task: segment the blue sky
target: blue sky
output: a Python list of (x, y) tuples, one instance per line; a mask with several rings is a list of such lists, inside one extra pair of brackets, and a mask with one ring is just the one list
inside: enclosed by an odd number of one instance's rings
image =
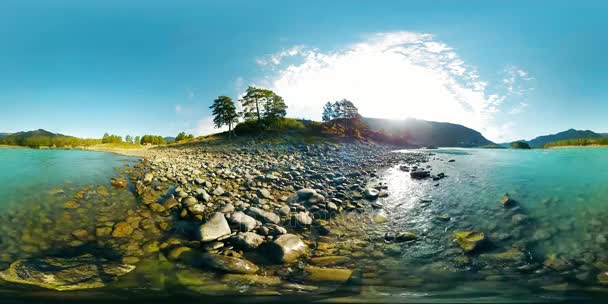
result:
[(524, 138), (574, 128), (608, 132), (607, 112), (608, 19), (604, 18), (608, 5), (600, 1), (341, 1), (204, 1), (22, 1), (4, 0), (0, 5), (0, 131), (16, 131), (42, 128), (75, 136), (100, 137), (104, 132), (141, 135), (145, 133), (174, 135), (183, 130), (199, 134), (212, 132), (208, 107), (217, 95), (237, 97), (249, 84), (269, 87), (285, 97), (289, 105), (288, 116), (319, 119), (320, 107), (325, 101), (345, 97), (354, 101), (366, 116), (398, 118), (412, 117), (461, 123), (479, 130), (492, 140), (503, 141)]

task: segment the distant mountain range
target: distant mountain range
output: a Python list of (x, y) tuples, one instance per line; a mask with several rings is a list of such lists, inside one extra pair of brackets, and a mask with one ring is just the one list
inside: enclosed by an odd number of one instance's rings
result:
[[(590, 138), (599, 138), (608, 137), (608, 133), (598, 133), (588, 130), (580, 130), (570, 129), (565, 131), (554, 134), (540, 136), (528, 141), (524, 140), (521, 141), (526, 142), (533, 148), (541, 148), (545, 146), (545, 144), (563, 140), (577, 139)], [(510, 143), (505, 144), (509, 145)]]
[(176, 138), (174, 137), (164, 137), (163, 139), (168, 143), (174, 143)]
[(495, 144), (487, 139), (479, 132), (461, 125), (449, 123), (428, 121), (415, 119), (396, 120), (372, 118), (363, 118), (363, 120), (373, 131), (383, 131), (392, 134), (396, 134), (403, 135), (410, 144), (419, 146), (456, 147), (477, 147), (491, 145)]
[(29, 131), (25, 131), (14, 133), (0, 133), (0, 138), (20, 138), (39, 137), (43, 137), (41, 136), (50, 137), (55, 137), (66, 136), (64, 135), (50, 132), (43, 129), (37, 129), (39, 130)]

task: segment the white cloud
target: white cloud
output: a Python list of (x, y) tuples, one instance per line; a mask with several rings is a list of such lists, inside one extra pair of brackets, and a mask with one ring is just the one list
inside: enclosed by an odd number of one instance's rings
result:
[(432, 35), (410, 32), (394, 32), (371, 35), (362, 41), (339, 50), (326, 51), (298, 46), (267, 56), (256, 62), (270, 74), (260, 84), (268, 87), (284, 97), (289, 106), (288, 115), (297, 118), (320, 119), (322, 107), (325, 102), (346, 98), (352, 100), (359, 108), (361, 114), (368, 117), (401, 118), (412, 117), (431, 120), (459, 123), (478, 130), (492, 138), (498, 138), (506, 128), (498, 127), (494, 121), (496, 114), (502, 112), (509, 102), (509, 96), (516, 93), (515, 81), (532, 78), (525, 71), (513, 67), (514, 79), (508, 74), (502, 89), (495, 91), (489, 89), (488, 81), (483, 80), (474, 67), (464, 62), (453, 48), (435, 39)]
[(178, 103), (175, 107), (175, 112), (179, 114), (179, 113), (183, 112), (181, 111), (183, 110), (181, 105), (179, 104)]
[(199, 120), (195, 128), (188, 132), (198, 136), (206, 135), (223, 132), (228, 130), (228, 127), (216, 128), (213, 122), (213, 117), (210, 116)]

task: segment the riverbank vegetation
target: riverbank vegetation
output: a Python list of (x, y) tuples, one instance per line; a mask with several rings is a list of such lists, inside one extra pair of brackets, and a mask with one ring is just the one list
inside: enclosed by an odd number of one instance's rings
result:
[(580, 139), (573, 139), (557, 141), (545, 144), (543, 148), (563, 147), (570, 146), (608, 146), (608, 138), (582, 138)]
[(512, 142), (511, 144), (511, 148), (516, 149), (531, 149), (530, 145), (527, 143), (522, 141), (518, 141), (516, 142)]

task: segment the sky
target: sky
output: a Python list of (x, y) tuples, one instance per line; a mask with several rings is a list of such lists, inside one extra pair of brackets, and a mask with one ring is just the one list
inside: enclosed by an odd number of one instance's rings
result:
[(99, 137), (106, 132), (121, 135), (157, 134), (174, 137), (180, 130), (200, 135), (214, 132), (209, 106), (218, 95), (227, 95), (237, 100), (249, 85), (270, 88), (286, 99), (289, 117), (319, 120), (324, 102), (347, 98), (355, 103), (363, 116), (396, 119), (413, 118), (458, 123), (475, 129), (491, 140), (499, 142), (531, 138), (572, 128), (608, 132), (608, 94), (606, 90), (608, 83), (608, 20), (605, 16), (608, 6), (604, 1), (341, 1), (285, 1), (223, 0), (171, 1), (59, 0), (55, 1), (3, 0), (0, 4), (0, 133), (42, 129), (82, 137)]

